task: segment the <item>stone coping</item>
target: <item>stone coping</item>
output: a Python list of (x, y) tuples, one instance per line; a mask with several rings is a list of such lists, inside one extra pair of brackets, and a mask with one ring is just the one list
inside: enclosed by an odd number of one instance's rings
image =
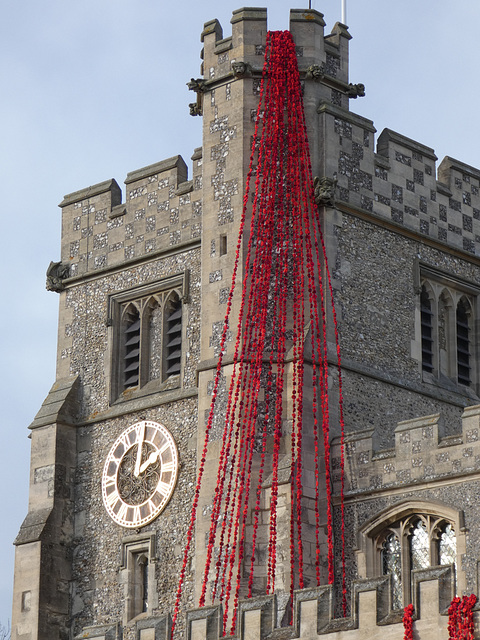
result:
[[(153, 175), (177, 168), (184, 174), (186, 180), (187, 174), (187, 166), (181, 155), (177, 155), (128, 173), (124, 183), (128, 184)], [(180, 180), (182, 183), (184, 180)]]
[(58, 206), (62, 208), (80, 201), (111, 191), (112, 193), (112, 207), (121, 204), (121, 189), (115, 179), (113, 177), (112, 179), (101, 182), (77, 191), (65, 195), (63, 200)]

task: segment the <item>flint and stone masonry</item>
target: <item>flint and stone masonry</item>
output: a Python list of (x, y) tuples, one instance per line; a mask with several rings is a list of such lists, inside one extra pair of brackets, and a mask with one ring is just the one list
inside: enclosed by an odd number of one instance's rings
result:
[[(267, 10), (245, 7), (232, 13), (232, 35), (225, 37), (217, 19), (204, 24), (201, 77), (188, 84), (195, 94), (190, 113), (203, 119), (202, 145), (193, 149), (191, 178), (185, 161), (179, 155), (127, 174), (124, 192), (113, 178), (65, 196), (62, 202), (61, 259), (49, 266), (47, 287), (59, 293), (60, 302), (56, 381), (32, 424), (29, 510), (17, 538), (12, 627), (14, 640), (70, 640), (77, 639), (167, 640), (209, 407), (233, 265), (258, 98), (267, 29)], [(457, 539), (457, 563), (413, 573), (410, 593), (416, 608), (418, 638), (447, 638), (445, 610), (454, 594), (477, 592), (480, 539), (479, 357), (480, 351), (480, 170), (446, 156), (438, 165), (434, 149), (387, 128), (376, 138), (375, 123), (350, 111), (350, 102), (364, 94), (364, 85), (349, 83), (348, 66), (349, 31), (338, 22), (328, 34), (322, 13), (294, 8), (289, 15), (303, 86), (313, 170), (323, 188), (319, 208), (330, 265), (341, 340), (346, 437), (347, 576), (351, 585), (349, 617), (338, 622), (334, 589), (312, 585), (296, 594), (291, 612), (286, 605), (290, 569), (287, 562), (278, 564), (278, 593), (241, 602), (238, 638), (313, 638), (326, 633), (353, 639), (402, 636), (401, 613), (392, 609), (390, 578), (383, 576), (371, 536), (403, 514), (437, 514), (452, 523)], [(145, 420), (164, 424), (178, 448), (179, 468), (175, 490), (163, 513), (142, 528), (128, 529), (113, 522), (103, 504), (101, 487), (104, 462), (115, 440), (129, 426)], [(145, 375), (146, 382), (123, 390), (121, 383), (120, 314), (130, 304), (167, 297), (173, 291), (182, 304), (180, 373), (166, 378)], [(197, 609), (222, 423), (237, 327), (230, 325), (215, 421), (200, 501), (193, 560), (187, 567), (178, 637), (200, 640), (221, 637), (218, 606)], [(469, 385), (459, 383), (455, 371), (456, 346), (448, 351), (448, 337), (455, 329), (446, 320), (432, 336), (441, 345), (431, 370), (422, 369), (422, 331), (421, 290), (426, 281), (432, 290), (448, 290), (451, 302), (464, 295), (469, 301)], [(332, 397), (339, 391), (333, 348), (330, 379)], [(288, 510), (289, 469), (286, 463), (282, 489)], [(334, 488), (338, 499), (338, 450), (334, 451)], [(264, 584), (260, 565), (254, 591), (261, 594)], [(268, 519), (268, 482), (261, 506)], [(288, 558), (286, 530), (278, 536)], [(238, 316), (239, 296), (235, 294), (232, 317)], [(141, 587), (137, 575), (138, 565), (143, 567)], [(292, 615), (290, 630), (280, 629)], [(284, 440), (287, 448), (289, 435), (286, 422)]]

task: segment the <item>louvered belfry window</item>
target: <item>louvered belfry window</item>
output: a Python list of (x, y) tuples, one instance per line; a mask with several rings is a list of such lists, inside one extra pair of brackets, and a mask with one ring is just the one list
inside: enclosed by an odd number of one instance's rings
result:
[(182, 323), (182, 308), (180, 299), (176, 296), (172, 296), (166, 306), (164, 317), (165, 329), (164, 347), (165, 351), (165, 378), (174, 375), (179, 374), (181, 369), (181, 363)]
[(182, 300), (176, 291), (165, 291), (125, 303), (121, 315), (121, 336), (118, 393), (142, 388), (150, 382), (157, 381), (160, 386), (168, 382), (168, 389), (179, 385), (179, 380), (171, 380), (175, 376), (180, 377), (182, 358)]
[(422, 351), (422, 370), (432, 373), (433, 369), (433, 317), (431, 301), (428, 295), (426, 288), (422, 286), (421, 297), (421, 329)]
[(458, 281), (452, 277), (438, 272), (433, 273), (433, 268), (424, 267), (425, 271), (422, 275), (417, 319), (415, 351), (424, 376), (423, 381), (429, 384), (437, 384), (451, 389), (451, 382), (457, 385), (457, 390), (461, 393), (466, 393), (465, 387), (469, 387), (478, 393), (480, 389), (480, 372), (478, 360), (479, 342), (476, 314), (479, 308), (480, 286), (466, 281)]
[(468, 303), (462, 298), (458, 303), (456, 312), (457, 346), (457, 361), (458, 383), (469, 386), (471, 381), (470, 372), (470, 345), (469, 330)]
[(123, 367), (123, 386), (124, 390), (139, 386), (140, 364), (140, 326), (141, 324), (139, 312), (132, 304), (127, 308), (124, 339), (125, 337), (125, 351)]

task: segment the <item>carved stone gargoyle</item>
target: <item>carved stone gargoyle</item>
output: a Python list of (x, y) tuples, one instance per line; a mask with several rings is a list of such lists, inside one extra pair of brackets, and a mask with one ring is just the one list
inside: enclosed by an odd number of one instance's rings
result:
[(312, 65), (306, 69), (306, 78), (313, 80), (317, 82), (322, 80), (325, 75), (325, 68), (324, 64), (320, 65)]
[(347, 90), (347, 96), (350, 98), (364, 97), (365, 95), (365, 87), (363, 83), (355, 84), (349, 83)]
[(69, 265), (62, 264), (62, 262), (55, 262), (51, 261), (46, 273), (46, 289), (50, 291), (59, 292), (63, 291), (65, 288), (63, 284), (63, 280), (67, 278), (69, 274)]
[(188, 89), (196, 92), (197, 93), (205, 93), (206, 89), (206, 80), (202, 78), (198, 78), (198, 79), (191, 78), (191, 79), (187, 84)]
[(232, 70), (235, 77), (236, 78), (244, 77), (252, 75), (252, 68), (250, 64), (241, 61), (237, 62), (236, 61), (231, 63)]
[(199, 105), (199, 101), (197, 96), (197, 102), (191, 103), (188, 104), (190, 112), (191, 117), (192, 116), (199, 116), (203, 115), (202, 104), (200, 103)]
[(318, 178), (320, 177), (314, 177), (314, 197), (315, 201), (318, 206), (335, 206), (335, 194), (337, 182), (338, 180), (326, 177)]
[(187, 83), (188, 88), (196, 93), (197, 98), (196, 102), (189, 104), (190, 115), (195, 116), (199, 116), (203, 115), (203, 94), (207, 91), (205, 79), (201, 78), (196, 79), (192, 78), (190, 82)]

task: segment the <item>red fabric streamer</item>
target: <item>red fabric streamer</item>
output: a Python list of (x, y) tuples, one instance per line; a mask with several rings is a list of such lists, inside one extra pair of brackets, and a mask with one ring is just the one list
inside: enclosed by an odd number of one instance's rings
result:
[(413, 604), (408, 604), (404, 609), (403, 619), (404, 633), (404, 640), (413, 640), (413, 616), (414, 608)]
[(457, 597), (453, 599), (448, 610), (449, 621), (448, 624), (449, 640), (474, 640), (474, 627), (473, 608), (477, 601), (477, 597), (474, 593), (469, 596)]
[[(172, 635), (176, 623), (194, 531), (211, 430), (216, 410), (223, 360), (245, 229), (249, 226), (232, 371), (228, 388), (227, 405), (207, 542), (207, 550), (199, 606), (205, 606), (208, 597), (223, 604), (223, 634), (235, 632), (237, 607), (240, 595), (251, 597), (254, 591), (260, 525), (266, 527), (261, 537), (266, 560), (266, 592), (275, 592), (278, 571), (280, 462), (288, 455), (285, 444), (290, 437), (290, 567), (281, 566), (291, 577), (289, 591), (304, 587), (306, 562), (312, 559), (304, 555), (303, 531), (308, 521), (305, 517), (304, 477), (307, 459), (315, 476), (315, 574), (317, 586), (321, 580), (321, 538), (326, 523), (328, 580), (331, 585), (335, 577), (330, 436), (330, 400), (328, 395), (327, 316), (333, 304), (333, 292), (320, 221), (313, 196), (313, 183), (301, 87), (294, 43), (290, 32), (268, 32), (264, 67), (232, 278), (203, 448), (174, 613)], [(341, 466), (341, 528), (340, 533), (343, 609), (346, 614), (343, 452), (344, 436), (339, 342), (336, 316), (333, 308), (340, 400)], [(260, 513), (267, 490), (263, 485), (267, 473), (270, 477), (268, 524), (261, 522)], [(312, 384), (312, 403), (305, 415), (306, 357), (310, 363), (308, 384)], [(327, 522), (323, 523), (319, 505), (324, 484)], [(319, 476), (323, 457), (324, 480)]]

